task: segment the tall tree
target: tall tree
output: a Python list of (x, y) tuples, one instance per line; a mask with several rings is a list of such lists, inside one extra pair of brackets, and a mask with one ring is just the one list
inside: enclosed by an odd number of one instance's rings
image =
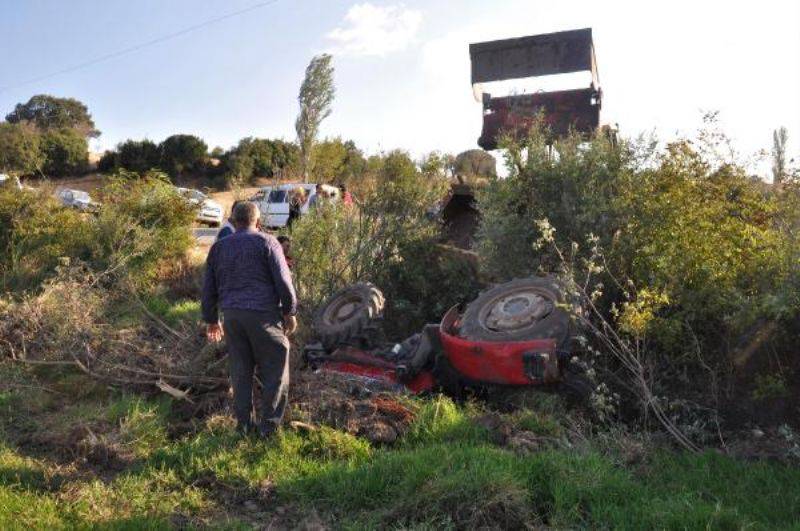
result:
[(779, 187), (782, 183), (787, 172), (786, 163), (786, 149), (788, 137), (788, 132), (785, 127), (781, 127), (773, 132), (772, 167), (773, 179), (773, 183)]
[(335, 96), (335, 88), (333, 78), (334, 69), (332, 65), (332, 56), (328, 54), (314, 56), (306, 69), (305, 77), (300, 89), (298, 98), (300, 109), (295, 125), (300, 150), (301, 168), (304, 180), (308, 182), (313, 147), (322, 121), (331, 114), (331, 105)]
[(43, 131), (66, 129), (74, 129), (85, 137), (96, 137), (100, 135), (85, 104), (74, 98), (61, 98), (49, 95), (42, 94), (33, 96), (27, 103), (17, 104), (14, 110), (6, 116), (6, 120), (11, 123), (30, 122)]

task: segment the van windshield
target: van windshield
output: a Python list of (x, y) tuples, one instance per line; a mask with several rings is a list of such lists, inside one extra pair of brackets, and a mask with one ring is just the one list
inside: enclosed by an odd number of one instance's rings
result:
[(281, 203), (285, 202), (287, 193), (286, 190), (274, 190), (270, 192), (268, 202), (273, 203)]

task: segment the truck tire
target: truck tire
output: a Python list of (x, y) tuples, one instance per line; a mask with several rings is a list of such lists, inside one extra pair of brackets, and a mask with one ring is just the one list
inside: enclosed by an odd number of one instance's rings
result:
[(468, 340), (504, 342), (551, 338), (555, 339), (559, 348), (568, 341), (570, 329), (570, 315), (559, 305), (565, 302), (564, 293), (553, 276), (516, 279), (487, 289), (468, 305), (462, 317), (458, 335)]
[(316, 336), (325, 348), (329, 349), (358, 337), (373, 321), (382, 317), (385, 304), (385, 300), (381, 291), (371, 283), (359, 283), (347, 287), (337, 292), (326, 301), (317, 311), (311, 324)]

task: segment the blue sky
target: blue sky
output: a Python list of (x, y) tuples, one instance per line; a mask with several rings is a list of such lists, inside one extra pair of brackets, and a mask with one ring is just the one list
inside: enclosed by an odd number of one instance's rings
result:
[[(722, 124), (744, 156), (770, 146), (771, 131), (782, 124), (789, 128), (791, 155), (800, 157), (800, 1), (763, 0), (758, 2), (625, 2), (513, 0), (413, 1), (276, 0), (276, 2), (147, 48), (82, 69), (0, 92), (0, 113), (4, 114), (36, 92), (75, 97), (87, 103), (103, 135), (91, 147), (103, 150), (124, 139), (148, 137), (156, 141), (176, 132), (199, 134), (212, 146), (228, 147), (245, 135), (293, 138), (296, 96), (306, 64), (313, 54), (328, 50), (335, 54), (337, 93), (333, 114), (323, 126), (322, 134), (352, 138), (369, 152), (400, 147), (417, 154), (436, 149), (455, 152), (474, 147), (480, 128), (480, 106), (473, 98), (469, 81), (468, 42), (582, 27), (593, 27), (604, 97), (603, 121), (619, 124), (625, 136), (655, 129), (665, 140), (698, 128), (702, 110), (720, 110)], [(0, 88), (14, 85), (257, 4), (260, 0), (0, 0)]]

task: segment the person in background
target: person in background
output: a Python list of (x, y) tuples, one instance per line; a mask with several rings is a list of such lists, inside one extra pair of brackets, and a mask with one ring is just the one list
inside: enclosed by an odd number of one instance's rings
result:
[[(280, 426), (288, 401), (290, 344), (288, 338), (296, 329), (297, 299), (290, 272), (281, 246), (273, 236), (259, 232), (256, 227), (259, 216), (258, 207), (250, 201), (243, 201), (234, 208), (232, 216), (236, 232), (212, 245), (207, 258), (201, 306), (203, 320), (207, 323), (206, 335), (210, 342), (219, 342), (223, 336), (227, 337), (229, 366), (237, 428), (244, 433), (254, 432), (252, 392), (255, 367), (258, 366), (262, 387), (262, 402), (258, 416), (258, 429), (263, 437), (270, 437)], [(220, 323), (219, 310), (224, 314), (224, 325)]]
[(233, 222), (233, 212), (238, 204), (242, 203), (240, 200), (236, 200), (232, 205), (231, 210), (231, 215), (227, 218), (219, 232), (217, 234), (215, 241), (219, 241), (224, 238), (231, 235), (235, 232), (235, 228)]
[(302, 208), (306, 201), (305, 190), (303, 187), (298, 186), (291, 193), (289, 204), (289, 214), (287, 220), (287, 228), (291, 231), (292, 226), (302, 215)]
[(353, 206), (354, 202), (352, 195), (347, 189), (345, 184), (343, 183), (338, 186), (341, 192), (342, 204), (346, 206)]
[(294, 270), (294, 262), (291, 251), (291, 238), (286, 235), (281, 235), (277, 237), (277, 239), (281, 246), (283, 250), (285, 259), (290, 270)]
[(320, 205), (324, 199), (324, 191), (322, 183), (318, 183), (315, 187), (315, 193), (309, 200), (309, 208), (315, 208)]

